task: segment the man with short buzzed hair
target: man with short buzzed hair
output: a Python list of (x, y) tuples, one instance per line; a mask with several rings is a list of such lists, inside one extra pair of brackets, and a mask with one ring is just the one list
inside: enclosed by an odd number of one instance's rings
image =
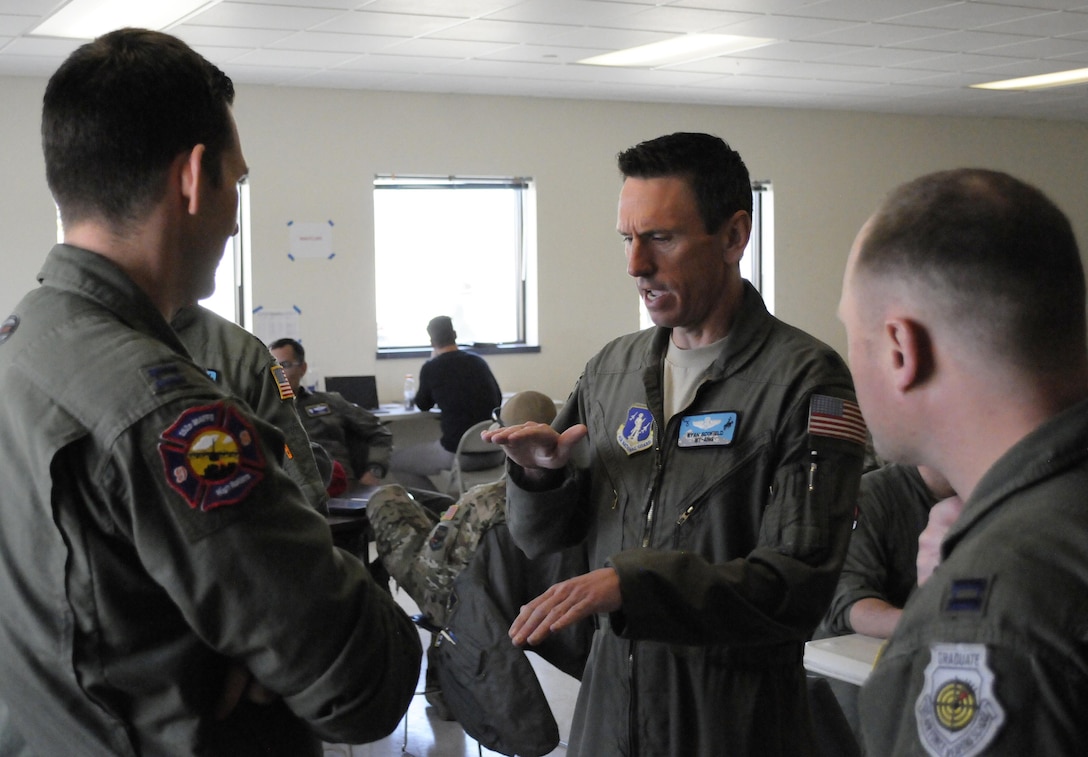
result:
[(962, 512), (945, 534), (939, 567), (910, 599), (860, 696), (861, 725), (868, 755), (1067, 755), (1083, 753), (1088, 737), (1088, 564), (1088, 506), (1088, 349), (1086, 339), (1084, 270), (1069, 219), (1041, 191), (1007, 174), (985, 169), (958, 169), (923, 176), (894, 190), (859, 232), (847, 263), (839, 312), (847, 332), (851, 370), (878, 455), (900, 463), (926, 466), (940, 472), (963, 500)]

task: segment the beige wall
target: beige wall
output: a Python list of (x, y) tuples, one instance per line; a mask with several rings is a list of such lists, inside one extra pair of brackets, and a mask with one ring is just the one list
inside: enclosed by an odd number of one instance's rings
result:
[[(382, 401), (396, 399), (404, 372), (418, 373), (420, 360), (375, 360), (371, 179), (377, 173), (527, 175), (537, 179), (539, 228), (540, 354), (488, 358), (504, 390), (535, 388), (563, 398), (588, 358), (609, 338), (637, 328), (637, 305), (614, 227), (618, 177), (613, 163), (616, 152), (640, 140), (677, 130), (709, 131), (723, 136), (744, 155), (754, 179), (770, 179), (775, 186), (777, 314), (843, 350), (844, 338), (835, 313), (843, 264), (854, 233), (883, 195), (897, 183), (930, 170), (971, 164), (1007, 170), (1040, 186), (1072, 216), (1082, 246), (1088, 243), (1088, 221), (1083, 213), (1088, 197), (1088, 125), (1022, 120), (927, 118), (834, 112), (296, 89), (240, 86), (235, 111), (251, 172), (254, 254), (254, 304), (274, 309), (300, 307), (307, 352), (324, 374), (377, 373)], [(0, 307), (4, 316), (29, 286), (54, 236), (53, 208), (44, 180), (38, 137), (41, 79), (0, 78), (0, 126), (6, 171), (0, 190), (0, 225), (3, 241)], [(335, 221), (333, 261), (289, 261), (287, 221)], [(420, 302), (420, 329), (434, 313)], [(412, 282), (405, 281), (404, 296), (412, 297)]]

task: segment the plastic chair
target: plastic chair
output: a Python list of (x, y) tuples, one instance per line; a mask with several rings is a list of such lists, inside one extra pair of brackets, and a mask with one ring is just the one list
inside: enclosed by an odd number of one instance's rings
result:
[[(451, 479), (458, 495), (462, 495), (472, 486), (499, 480), (505, 472), (505, 455), (492, 444), (482, 440), (479, 434), (491, 426), (492, 421), (486, 420), (475, 424), (465, 431), (460, 440), (455, 455), (455, 460), (451, 470)], [(498, 464), (479, 469), (474, 469), (479, 460), (474, 460), (467, 456), (475, 456), (481, 453), (496, 456), (503, 455)]]

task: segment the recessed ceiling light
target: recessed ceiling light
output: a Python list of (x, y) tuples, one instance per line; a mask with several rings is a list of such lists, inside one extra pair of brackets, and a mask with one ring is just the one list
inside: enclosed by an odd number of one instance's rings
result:
[(730, 54), (771, 44), (777, 40), (771, 39), (718, 34), (690, 34), (658, 42), (586, 58), (577, 62), (591, 65), (641, 67), (657, 67), (680, 64)]
[(997, 90), (1026, 90), (1041, 89), (1065, 86), (1088, 82), (1088, 67), (1060, 72), (971, 85), (974, 88)]
[(134, 27), (161, 30), (217, 4), (220, 0), (72, 0), (30, 32), (31, 35), (85, 39), (92, 39), (100, 35), (121, 27)]

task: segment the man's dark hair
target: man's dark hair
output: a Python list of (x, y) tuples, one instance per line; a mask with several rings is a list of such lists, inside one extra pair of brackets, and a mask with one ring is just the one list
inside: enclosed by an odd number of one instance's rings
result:
[(1078, 246), (1067, 216), (1038, 189), (1002, 172), (965, 168), (929, 174), (899, 187), (889, 195), (867, 227), (857, 258), (857, 270), (919, 281), (920, 285), (938, 294), (944, 317), (972, 330), (974, 338), (988, 345), (990, 350), (1028, 368), (1051, 371), (1075, 362), (1071, 357), (1085, 353), (1085, 279)]
[(301, 343), (294, 339), (290, 338), (281, 338), (276, 340), (269, 345), (269, 349), (281, 349), (287, 347), (292, 348), (296, 360), (300, 362), (305, 362), (305, 351)]
[(725, 221), (741, 209), (752, 215), (753, 203), (750, 176), (741, 156), (720, 138), (709, 134), (679, 132), (643, 142), (618, 154), (618, 166), (624, 177), (645, 179), (668, 177), (679, 177), (688, 181), (695, 195), (698, 208), (707, 233), (716, 233)]
[(215, 187), (222, 181), (221, 154), (234, 143), (229, 109), (235, 95), (231, 79), (181, 41), (161, 32), (127, 28), (108, 33), (76, 49), (52, 76), (45, 91), (42, 116), (42, 137), (48, 183), (65, 224), (96, 217), (119, 226), (140, 218), (163, 195), (167, 170), (178, 155), (202, 143), (206, 149), (201, 166)]
[(453, 327), (452, 320), (449, 316), (437, 316), (428, 323), (427, 331), (432, 343), (436, 347), (443, 347), (454, 344), (456, 339), (456, 333)]

